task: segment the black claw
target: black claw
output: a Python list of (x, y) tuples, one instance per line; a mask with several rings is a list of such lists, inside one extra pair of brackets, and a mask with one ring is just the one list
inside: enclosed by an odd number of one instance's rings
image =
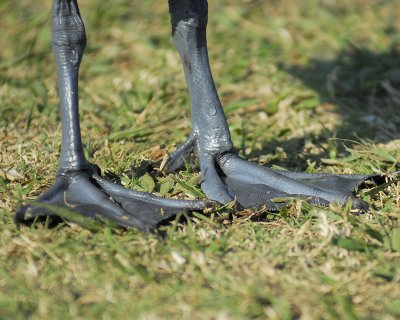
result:
[(351, 201), (351, 206), (352, 210), (354, 210), (360, 212), (364, 212), (368, 211), (369, 207), (368, 203), (360, 199), (353, 197), (352, 198), (348, 200)]
[(57, 224), (62, 221), (61, 217), (56, 215), (50, 210), (44, 207), (37, 207), (30, 205), (24, 205), (17, 208), (14, 218), (14, 222), (17, 224), (30, 225), (36, 221), (44, 222), (46, 219), (50, 218), (52, 224)]

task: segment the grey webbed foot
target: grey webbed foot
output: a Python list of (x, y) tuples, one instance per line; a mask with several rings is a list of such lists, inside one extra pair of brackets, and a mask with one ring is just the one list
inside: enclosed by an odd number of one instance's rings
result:
[(239, 205), (244, 208), (251, 208), (264, 206), (268, 211), (274, 211), (285, 204), (285, 199), (292, 198), (303, 199), (314, 205), (327, 206), (331, 203), (337, 203), (344, 205), (351, 201), (352, 209), (363, 211), (368, 210), (368, 204), (362, 200), (355, 197), (354, 191), (367, 180), (377, 176), (320, 173), (314, 174), (293, 172), (273, 169), (258, 165), (245, 160), (231, 152), (227, 152), (208, 157), (211, 161), (201, 161), (204, 156), (196, 152), (197, 148), (191, 148), (186, 144), (182, 144), (171, 156), (167, 164), (167, 171), (171, 171), (181, 167), (190, 151), (197, 153), (200, 159), (200, 166), (205, 166), (201, 171), (207, 174), (202, 175), (201, 186), (207, 197), (224, 204), (236, 198)]
[(24, 205), (17, 209), (15, 221), (22, 224), (29, 224), (36, 218), (42, 218), (59, 215), (57, 208), (62, 208), (82, 215), (89, 218), (104, 218), (126, 227), (134, 227), (142, 231), (147, 232), (154, 230), (160, 223), (180, 213), (190, 210), (202, 210), (212, 205), (211, 201), (191, 200), (178, 200), (162, 198), (153, 194), (126, 189), (121, 185), (110, 182), (98, 174), (95, 165), (86, 169), (61, 172), (57, 175), (56, 180), (52, 187), (32, 204)]

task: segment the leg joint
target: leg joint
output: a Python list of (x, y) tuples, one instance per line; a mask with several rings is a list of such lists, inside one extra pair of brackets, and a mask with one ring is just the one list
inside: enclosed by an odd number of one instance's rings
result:
[(86, 37), (84, 24), (81, 18), (77, 2), (77, 0), (53, 0), (52, 17), (52, 38), (53, 46), (73, 48), (75, 49), (80, 48), (84, 48), (86, 44)]
[(56, 58), (62, 65), (79, 65), (86, 43), (86, 36), (84, 24), (81, 18), (77, 2), (77, 0), (53, 0), (52, 17), (52, 41), (53, 51), (55, 52)]
[(188, 31), (192, 29), (203, 29), (207, 26), (208, 11), (208, 7), (207, 0), (169, 0), (169, 9), (171, 17), (172, 30), (174, 35), (177, 29), (182, 32)]

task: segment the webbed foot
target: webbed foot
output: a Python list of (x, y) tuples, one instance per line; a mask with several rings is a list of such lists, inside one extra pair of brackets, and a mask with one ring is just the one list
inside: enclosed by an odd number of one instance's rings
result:
[(192, 136), (171, 155), (167, 164), (167, 171), (172, 171), (181, 167), (191, 153), (197, 154), (200, 159), (200, 165), (202, 174), (201, 187), (208, 198), (225, 204), (235, 198), (241, 207), (246, 208), (265, 206), (267, 210), (273, 211), (285, 204), (285, 199), (292, 198), (304, 199), (314, 205), (327, 206), (331, 203), (337, 203), (344, 205), (351, 202), (353, 209), (363, 211), (368, 210), (368, 204), (354, 195), (354, 191), (366, 180), (375, 176), (320, 173), (315, 174), (294, 172), (273, 169), (257, 165), (245, 160), (231, 152), (227, 152), (216, 154), (199, 154), (196, 139)]
[(17, 223), (27, 224), (38, 218), (49, 216), (58, 216), (57, 208), (63, 208), (90, 218), (104, 218), (126, 227), (134, 227), (142, 231), (147, 232), (154, 230), (159, 224), (181, 212), (192, 210), (202, 210), (212, 205), (211, 201), (191, 200), (179, 200), (162, 198), (153, 194), (126, 189), (121, 185), (113, 183), (100, 176), (97, 172), (96, 167), (92, 165), (86, 169), (60, 172), (57, 175), (56, 180), (52, 187), (35, 201), (35, 203), (22, 206), (18, 208), (15, 217)]

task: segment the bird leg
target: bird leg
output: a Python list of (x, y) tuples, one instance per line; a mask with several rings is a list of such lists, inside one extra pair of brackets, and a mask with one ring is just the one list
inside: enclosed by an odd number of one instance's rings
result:
[(274, 170), (248, 162), (234, 154), (228, 125), (216, 89), (210, 68), (207, 48), (206, 31), (208, 11), (207, 0), (169, 0), (169, 8), (171, 19), (173, 41), (181, 58), (191, 102), (192, 132), (187, 141), (172, 154), (167, 165), (167, 171), (175, 170), (182, 166), (190, 153), (194, 152), (198, 156), (201, 173), (201, 187), (208, 198), (226, 204), (235, 198), (242, 207), (255, 207), (263, 205), (272, 210), (276, 210), (277, 206), (274, 199), (288, 197), (304, 198), (315, 204), (322, 205), (327, 205), (332, 202), (343, 204), (351, 201), (354, 209), (367, 209), (367, 204), (353, 195), (354, 189), (370, 176), (358, 175), (308, 174)]
[(79, 12), (77, 0), (53, 0), (52, 13), (52, 45), (57, 67), (58, 84), (60, 99), (60, 106), (62, 126), (62, 135), (61, 152), (58, 171), (53, 186), (37, 199), (35, 203), (18, 207), (15, 219), (17, 223), (28, 223), (37, 217), (56, 216), (58, 207), (65, 208), (91, 218), (102, 217), (127, 227), (135, 227), (143, 231), (149, 231), (153, 229), (161, 222), (183, 211), (190, 210), (201, 210), (211, 205), (209, 201), (198, 201), (166, 199), (152, 194), (126, 189), (120, 185), (109, 182), (98, 174), (96, 166), (89, 163), (84, 155), (80, 131), (78, 97), (78, 78), (79, 68), (86, 42), (85, 28)]

